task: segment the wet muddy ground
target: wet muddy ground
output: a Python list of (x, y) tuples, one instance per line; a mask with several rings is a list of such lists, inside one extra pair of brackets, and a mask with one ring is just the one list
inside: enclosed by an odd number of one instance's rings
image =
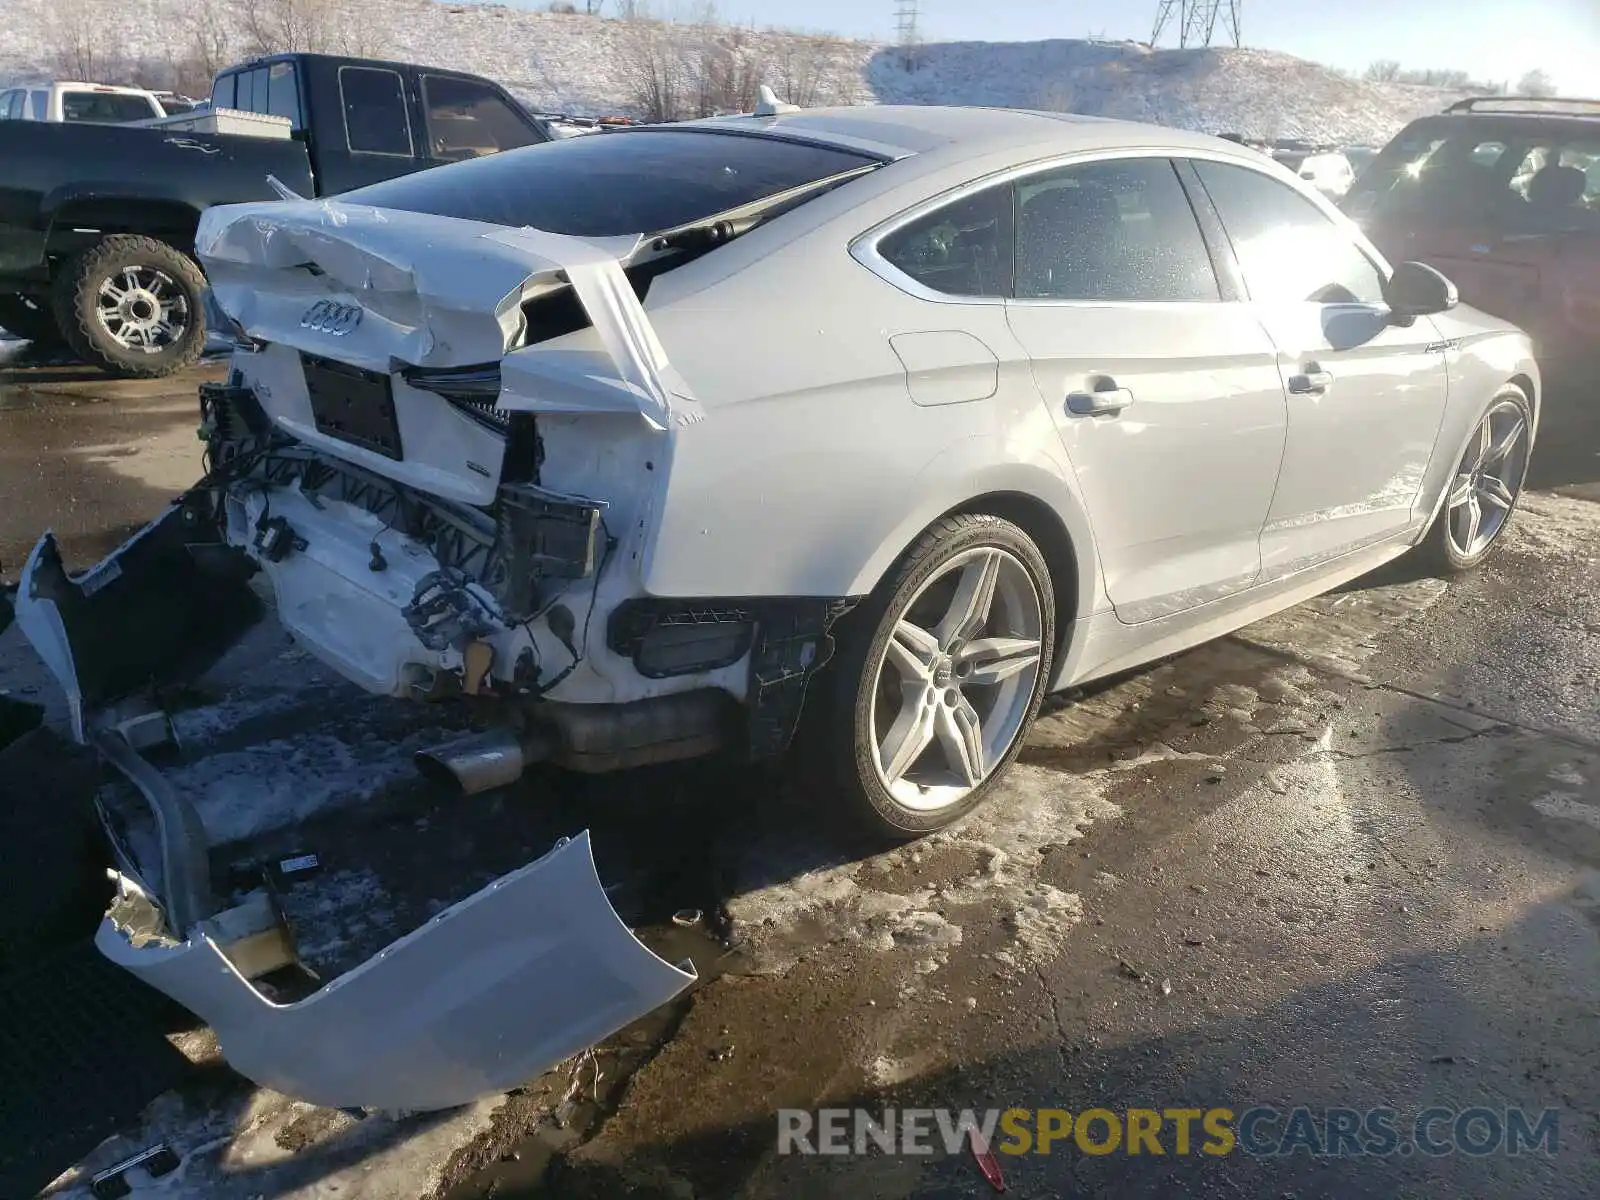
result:
[[(505, 792), (453, 801), (422, 788), (384, 749), (437, 728), (440, 718), (367, 712), (269, 628), (259, 631), (207, 679), (184, 716), (187, 782), (214, 834), (259, 854), (316, 850), (325, 869), (298, 887), (302, 928), (332, 969), (518, 858), (588, 827), (602, 878), (621, 915), (667, 958), (694, 960), (702, 980), (676, 1004), (507, 1097), (432, 1116), (332, 1113), (254, 1089), (220, 1068), (204, 1030), (173, 1029), (197, 1074), (85, 1162), (90, 1169), (162, 1137), (184, 1156), (180, 1176), (135, 1185), (135, 1195), (409, 1197), (936, 1197), (993, 1194), (971, 1155), (780, 1156), (775, 1110), (828, 1107), (1085, 1108), (1395, 1108), (1404, 1122), (1431, 1105), (1557, 1111), (1558, 1154), (1352, 1157), (1083, 1154), (1067, 1139), (1051, 1154), (999, 1158), (1009, 1194), (1024, 1196), (1596, 1196), (1600, 1181), (1600, 447), (1572, 438), (1539, 447), (1539, 477), (1500, 556), (1480, 574), (1448, 585), (1395, 568), (1148, 670), (1052, 705), (1000, 795), (962, 827), (889, 854), (865, 855), (826, 829), (826, 801), (767, 773), (702, 764), (596, 780), (536, 773)], [(108, 549), (197, 473), (192, 376), (156, 385), (111, 385), (58, 368), (0, 368), (0, 563), (10, 579), (41, 526), (52, 523), (78, 565)], [(47, 700), (42, 670), (14, 630), (0, 637), (0, 688)], [(88, 1194), (66, 1161), (55, 1194)], [(383, 814), (383, 838), (365, 837), (367, 814)]]

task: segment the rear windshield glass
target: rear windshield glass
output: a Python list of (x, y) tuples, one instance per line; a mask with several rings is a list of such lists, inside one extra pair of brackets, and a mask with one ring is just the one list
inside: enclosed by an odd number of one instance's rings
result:
[(63, 119), (68, 122), (119, 123), (151, 118), (156, 115), (149, 101), (140, 96), (112, 93), (82, 92), (65, 92), (62, 96)]
[(1560, 122), (1491, 122), (1450, 120), (1418, 122), (1404, 130), (1366, 170), (1345, 206), (1353, 216), (1437, 221), (1447, 220), (1519, 233), (1600, 230), (1600, 128)]
[(350, 202), (578, 236), (599, 237), (653, 232), (673, 228), (870, 164), (877, 160), (851, 152), (764, 137), (702, 131), (648, 129), (575, 137), (431, 169), (346, 193)]

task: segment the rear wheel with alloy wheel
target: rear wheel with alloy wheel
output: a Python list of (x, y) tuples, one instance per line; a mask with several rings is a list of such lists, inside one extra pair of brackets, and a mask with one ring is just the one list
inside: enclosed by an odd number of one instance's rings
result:
[(832, 667), (832, 689), (814, 734), (825, 742), (818, 750), (852, 818), (879, 837), (910, 838), (945, 827), (977, 807), (1019, 750), (1048, 684), (1055, 640), (1055, 602), (1048, 569), (1036, 545), (1021, 528), (994, 515), (966, 514), (942, 519), (917, 541), (896, 570), (851, 617)]
[(1511, 521), (1527, 475), (1532, 443), (1532, 414), (1528, 399), (1519, 388), (1509, 385), (1496, 396), (1480, 420), (1450, 480), (1445, 501), (1419, 550), (1432, 567), (1445, 572), (1458, 572), (1474, 568), (1490, 556)]

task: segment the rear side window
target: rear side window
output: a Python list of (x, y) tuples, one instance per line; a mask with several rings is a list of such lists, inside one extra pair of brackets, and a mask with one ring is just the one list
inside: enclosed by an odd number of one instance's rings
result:
[(360, 67), (340, 67), (339, 74), (342, 104), (349, 148), (352, 152), (411, 157), (413, 149), (409, 118), (400, 75), (390, 70)]
[(1314, 204), (1282, 181), (1245, 167), (1196, 160), (1194, 166), (1226, 229), (1253, 301), (1382, 304), (1385, 278), (1349, 234)]
[(236, 74), (227, 74), (218, 77), (215, 81), (211, 98), (213, 109), (236, 109)]
[(49, 105), (49, 91), (41, 89), (31, 91), (27, 116), (31, 119), (37, 121), (47, 121)]
[(236, 76), (235, 108), (240, 111), (258, 113), (266, 111), (269, 89), (266, 68), (257, 68), (252, 70), (241, 72)]
[(296, 71), (293, 62), (277, 62), (267, 68), (265, 81), (266, 92), (264, 105), (259, 102), (262, 98), (258, 96), (258, 111), (288, 119), (295, 130), (301, 129), (303, 125)]
[(908, 277), (934, 292), (957, 297), (1010, 297), (1013, 286), (1014, 252), (1014, 200), (1011, 185), (1002, 183), (932, 211), (888, 235), (878, 244), (879, 255)]
[(1022, 298), (1141, 303), (1218, 302), (1221, 294), (1201, 231), (1171, 163), (1163, 158), (1139, 158), (1073, 166), (1024, 179), (1016, 184), (1017, 208), (1016, 297)]
[(486, 155), (531, 144), (542, 140), (531, 126), (494, 89), (483, 83), (451, 77), (425, 74), (421, 79), (427, 124), (430, 157), (452, 161)]
[(602, 237), (664, 231), (874, 164), (877, 160), (857, 153), (763, 136), (714, 132), (701, 129), (644, 129), (636, 131), (596, 133), (441, 166), (345, 193), (345, 201), (579, 236)]
[(62, 94), (63, 119), (68, 122), (121, 123), (151, 118), (157, 115), (149, 101), (142, 96), (80, 91), (69, 91)]

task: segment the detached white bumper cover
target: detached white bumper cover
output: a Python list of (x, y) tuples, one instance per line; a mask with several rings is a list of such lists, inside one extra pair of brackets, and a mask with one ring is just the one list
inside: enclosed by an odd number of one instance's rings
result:
[[(672, 367), (623, 269), (644, 244), (641, 236), (592, 239), (325, 200), (244, 204), (209, 208), (202, 216), (195, 242), (218, 303), (252, 337), (387, 373), (398, 363), (435, 369), (506, 361), (504, 407), (522, 411), (637, 411), (657, 430), (700, 419), (701, 411), (686, 383)], [(520, 333), (523, 302), (571, 284), (600, 342), (600, 352), (536, 343), (507, 355)], [(310, 306), (323, 299), (353, 300), (364, 313), (358, 327), (332, 335), (300, 324)]]
[(322, 1106), (422, 1111), (452, 1107), (523, 1083), (678, 995), (697, 977), (658, 958), (634, 938), (614, 912), (600, 885), (585, 832), (528, 866), (499, 879), (299, 1003), (275, 1005), (240, 975), (200, 926), (181, 946), (136, 945), (108, 917), (96, 940), (104, 955), (180, 1002), (213, 1027), (228, 1063), (258, 1084)]

